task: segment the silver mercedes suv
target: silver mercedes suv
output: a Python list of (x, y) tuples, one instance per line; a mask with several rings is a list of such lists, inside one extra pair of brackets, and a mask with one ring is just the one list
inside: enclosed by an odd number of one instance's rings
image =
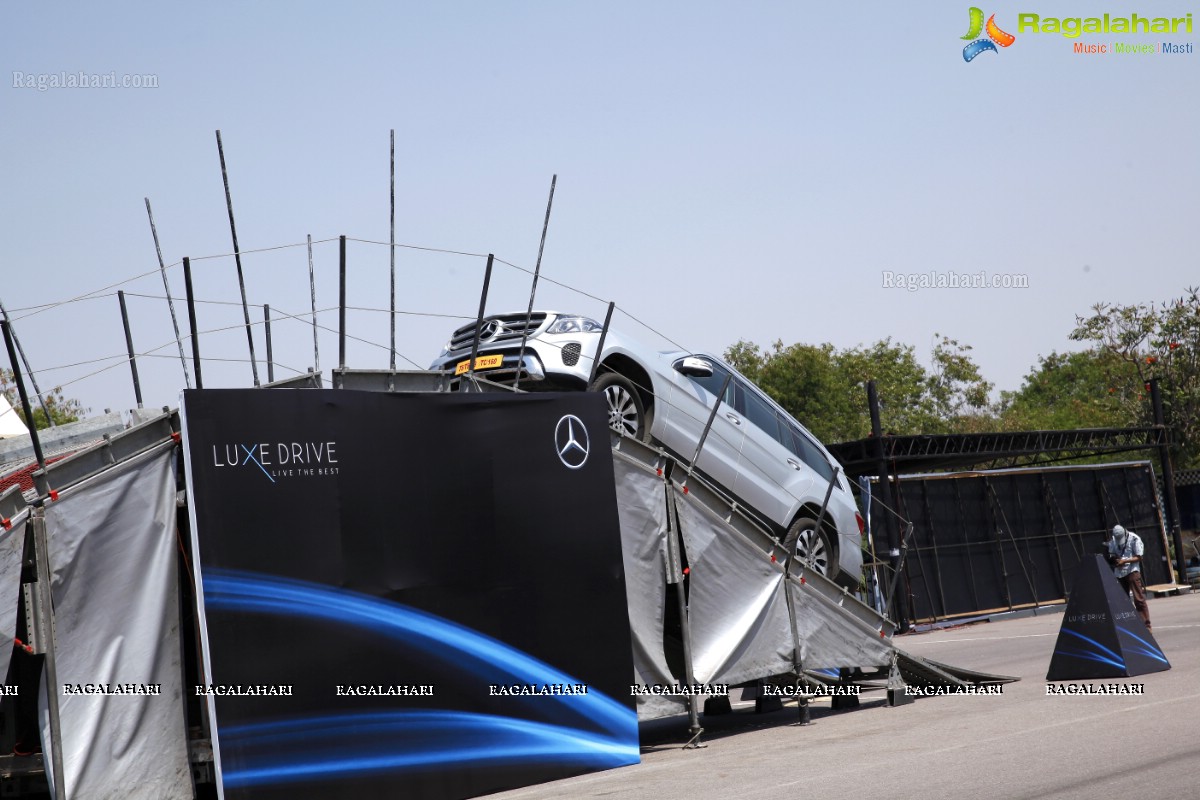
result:
[[(861, 538), (863, 523), (848, 482), (835, 461), (815, 437), (745, 377), (715, 356), (675, 351), (653, 351), (609, 329), (592, 379), (603, 325), (588, 317), (549, 311), (491, 315), (482, 320), (474, 372), (498, 382), (517, 384), (525, 390), (593, 390), (605, 393), (611, 428), (623, 434), (658, 444), (689, 464), (715, 403), (720, 403), (710, 431), (694, 468), (785, 540), (795, 540), (798, 557), (824, 574), (852, 587), (858, 585), (862, 564)], [(460, 375), (471, 370), (470, 357), (477, 330), (474, 321), (457, 329), (430, 369), (451, 370)], [(824, 524), (817, 530), (819, 511), (831, 479), (834, 483)]]

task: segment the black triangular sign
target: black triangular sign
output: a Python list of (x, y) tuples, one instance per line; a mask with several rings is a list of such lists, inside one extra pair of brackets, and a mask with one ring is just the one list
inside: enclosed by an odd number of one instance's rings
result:
[(1143, 622), (1102, 555), (1086, 555), (1074, 573), (1074, 586), (1069, 599), (1046, 679), (1050, 681), (1128, 677), (1170, 669), (1170, 664)]

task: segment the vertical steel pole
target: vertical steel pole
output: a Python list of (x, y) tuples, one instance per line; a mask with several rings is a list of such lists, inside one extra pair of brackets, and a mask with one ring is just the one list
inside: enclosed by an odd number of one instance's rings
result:
[(0, 320), (0, 327), (2, 331), (14, 379), (17, 385), (19, 395), (37, 462), (41, 469), (45, 469), (45, 462), (31, 407), (18, 360), (14, 347), (14, 339), (11, 328), (11, 323), (6, 320)]
[(889, 564), (893, 572), (888, 595), (885, 599), (887, 608), (900, 632), (906, 632), (909, 628), (907, 616), (907, 602), (894, 603), (895, 588), (900, 584), (899, 577), (902, 566), (900, 537), (893, 511), (895, 504), (888, 468), (882, 432), (879, 400), (875, 381), (870, 379), (867, 383), (868, 401), (874, 444), (877, 460), (877, 469), (884, 508), (883, 518), (889, 546)]
[(1061, 546), (1059, 542), (1059, 537), (1055, 529), (1055, 519), (1054, 512), (1056, 508), (1056, 501), (1052, 502), (1052, 491), (1046, 481), (1045, 472), (1039, 474), (1039, 482), (1042, 489), (1043, 510), (1049, 523), (1050, 535), (1054, 549), (1055, 563), (1057, 568), (1058, 586), (1058, 596), (1063, 597), (1067, 596), (1067, 587)]
[[(395, 211), (395, 133), (393, 128), (390, 133), (390, 287), (390, 347), (389, 370), (394, 373), (396, 369), (395, 313)], [(389, 382), (393, 381), (395, 376), (389, 376)]]
[(128, 355), (137, 406), (138, 410), (143, 408), (143, 402), (136, 362), (136, 356), (132, 341), (131, 331), (125, 298), (124, 290), (118, 290), (118, 296)]
[(992, 529), (995, 533), (995, 557), (992, 561), (993, 567), (997, 569), (1000, 578), (1006, 605), (1011, 612), (1014, 608), (1007, 564), (1005, 556), (1001, 522), (996, 513), (997, 497), (988, 478), (984, 475), (983, 480), (984, 490), (988, 497), (988, 508)]
[(216, 130), (216, 135), (229, 219), (236, 267), (243, 311), (253, 378), (253, 386), (260, 386), (255, 355), (251, 324), (248, 309), (244, 280), (244, 276), (237, 237), (226, 165), (220, 131)]
[(307, 237), (308, 255), (308, 266), (310, 282), (310, 293), (312, 313), (312, 322), (314, 353), (314, 373), (320, 373), (319, 360), (318, 331), (316, 299), (315, 282), (313, 262), (312, 241), (312, 237), (310, 233)]
[(1166, 426), (1161, 394), (1158, 379), (1154, 378), (1150, 381), (1154, 420), (1154, 425), (1158, 430), (1159, 442), (1158, 449), (1163, 477), (1163, 489), (1167, 506), (1170, 537), (1175, 549), (1177, 577), (1173, 577), (1172, 582), (1182, 581), (1186, 573), (1186, 557), (1183, 546), (1173, 467), (1170, 454), (1169, 430)]
[(191, 381), (188, 371), (178, 323), (167, 276), (163, 257), (149, 199), (144, 198), (154, 241), (167, 301), (177, 344), (180, 360), (184, 375), (186, 388), (191, 388)]
[[(666, 537), (668, 568), (667, 583), (674, 584), (680, 617), (681, 633), (684, 667), (684, 680), (689, 687), (695, 685), (694, 669), (687, 601), (684, 582), (686, 578), (682, 568), (682, 554), (679, 539), (678, 514), (667, 482), (667, 526)], [(699, 698), (693, 694), (688, 695), (689, 730), (693, 743), (703, 731), (699, 719)]]
[(595, 354), (592, 360), (592, 364), (587, 385), (589, 389), (596, 380), (598, 370), (603, 353), (603, 349), (606, 339), (615, 306), (615, 302), (610, 300)]
[(486, 264), (484, 280), (476, 322), (470, 358), (468, 364), (467, 376), (469, 380), (474, 381), (475, 362), (477, 357), (480, 335), (493, 266), (494, 255), (489, 253)]
[[(795, 606), (795, 601), (791, 585), (791, 571), (794, 561), (789, 551), (786, 557), (784, 568), (784, 594), (792, 640), (792, 668), (797, 680), (795, 685), (799, 686), (805, 680), (803, 663), (802, 646)], [(807, 697), (798, 698), (799, 724), (806, 725), (811, 724), (811, 711), (809, 707)]]
[(344, 370), (346, 366), (346, 236), (342, 234), (339, 238), (339, 369)]
[(197, 324), (190, 262), (190, 258), (183, 257), (183, 266), (185, 281), (185, 288), (189, 320), (193, 361), (193, 371), (195, 376), (197, 389), (203, 388)]
[(942, 578), (942, 563), (938, 545), (938, 538), (929, 499), (928, 483), (922, 481), (920, 485), (922, 510), (926, 527), (928, 531), (929, 547), (932, 551), (932, 564), (934, 575), (935, 586), (931, 586), (927, 571), (921, 557), (921, 547), (913, 546), (918, 560), (921, 564), (921, 574), (929, 601), (929, 608), (933, 621), (937, 623), (939, 615), (945, 617), (946, 611), (945, 593)]
[(557, 177), (555, 173), (552, 177), (549, 197), (539, 247), (537, 259), (531, 285), (530, 295), (525, 324), (523, 328), (516, 369), (513, 382), (514, 388), (518, 385), (527, 340), (541, 264), (548, 227)]
[[(0, 314), (9, 327), (9, 331), (21, 359), (30, 378), (35, 394), (46, 417), (48, 426), (54, 428), (56, 424), (44, 399), (37, 382), (36, 377), (30, 365), (13, 327), (7, 311), (2, 302), (0, 302)], [(33, 426), (33, 419), (30, 415), (29, 420), (31, 429)], [(13, 363), (15, 371), (16, 362), (14, 359)]]
[(46, 697), (50, 731), (51, 771), (54, 781), (56, 795), (67, 799), (70, 795), (65, 780), (62, 747), (62, 730), (59, 703), (59, 686), (57, 677), (53, 611), (52, 572), (48, 551), (44, 513), (44, 508), (37, 508), (31, 516), (30, 521), (33, 537), (37, 579), (34, 590), (38, 599), (37, 618), (34, 623), (39, 627), (39, 637), (44, 657), (43, 666), (46, 678)]
[(268, 383), (274, 383), (273, 359), (271, 329), (270, 309), (268, 304), (264, 304), (264, 320)]

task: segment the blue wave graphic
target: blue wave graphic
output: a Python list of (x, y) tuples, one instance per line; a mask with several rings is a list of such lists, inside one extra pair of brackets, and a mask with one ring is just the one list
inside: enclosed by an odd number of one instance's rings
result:
[(1081, 639), (1087, 645), (1094, 649), (1077, 650), (1061, 648), (1056, 650), (1056, 654), (1108, 664), (1123, 670), (1127, 668), (1122, 656), (1091, 638), (1063, 627), (1062, 632)]
[[(526, 705), (556, 718), (550, 723), (446, 710), (352, 714), (267, 722), (219, 729), (219, 740), (238, 748), (246, 763), (222, 774), (227, 787), (302, 780), (319, 775), (418, 769), (430, 764), (527, 763), (535, 762), (591, 768), (606, 768), (637, 763), (639, 756), (636, 712), (589, 686), (587, 695), (542, 695)], [(528, 654), (470, 628), (408, 606), (319, 584), (232, 570), (204, 571), (204, 602), (207, 609), (323, 620), (368, 631), (492, 683), (543, 684), (576, 684), (582, 681)], [(561, 724), (571, 718), (600, 733)], [(293, 746), (279, 747), (285, 739)]]
[(1148, 641), (1137, 635), (1132, 631), (1120, 626), (1116, 626), (1119, 634), (1123, 634), (1139, 644), (1131, 646), (1127, 649), (1131, 652), (1151, 658), (1169, 666), (1169, 663), (1161, 649), (1157, 647), (1155, 643)]
[(253, 724), (220, 729), (221, 741), (240, 748), (254, 766), (223, 773), (226, 788), (240, 788), (267, 784), (343, 777), (350, 774), (433, 769), (452, 765), (459, 767), (501, 763), (506, 765), (532, 763), (602, 769), (637, 763), (639, 756), (637, 745), (574, 729), (525, 720), (453, 711), (412, 711), (328, 716)]

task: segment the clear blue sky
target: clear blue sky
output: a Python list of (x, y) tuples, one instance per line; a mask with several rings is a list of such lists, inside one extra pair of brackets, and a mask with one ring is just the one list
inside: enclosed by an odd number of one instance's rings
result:
[[(20, 309), (67, 300), (149, 272), (121, 288), (144, 295), (163, 295), (143, 198), (152, 202), (181, 324), (186, 328), (181, 260), (232, 251), (214, 132), (222, 130), (241, 247), (246, 250), (346, 236), (388, 240), (388, 133), (396, 129), (397, 242), (499, 257), (532, 268), (552, 174), (559, 175), (542, 274), (618, 306), (617, 326), (658, 344), (629, 314), (689, 349), (719, 352), (738, 339), (854, 345), (892, 336), (927, 357), (935, 331), (971, 344), (987, 379), (1014, 390), (1041, 354), (1078, 347), (1067, 338), (1076, 316), (1097, 303), (1169, 300), (1200, 279), (1195, 233), (1200, 209), (1200, 55), (1074, 54), (1072, 43), (1198, 43), (1197, 34), (1066, 36), (1018, 31), (1017, 12), (1054, 16), (1200, 15), (1200, 7), (1176, 2), (1035, 2), (992, 12), (1016, 43), (963, 62), (969, 4), (633, 3), (479, 2), (359, 4), (275, 3), (3, 5), (0, 292), (43, 387), (59, 384), (95, 411), (133, 407), (128, 368), (119, 360), (68, 366), (125, 353), (116, 298), (109, 293), (32, 315)], [(430, 314), (474, 315), (484, 259), (405, 249), (397, 253), (398, 310)], [(149, 406), (174, 404), (183, 379), (165, 302), (130, 296), (135, 348), (157, 354), (138, 361)], [(304, 247), (244, 256), (249, 301), (295, 315), (310, 309)], [(350, 242), (350, 302), (358, 308), (388, 308), (387, 248)], [(886, 289), (882, 273), (980, 272), (1028, 276), (1028, 289)], [(401, 368), (426, 367), (459, 321), (405, 314), (396, 325)], [(350, 321), (352, 367), (387, 367), (387, 316), (356, 310)], [(312, 365), (312, 333), (306, 322), (280, 320), (272, 328), (279, 378)], [(13, 83), (78, 73), (153, 76), (158, 88), (35, 89)], [(238, 300), (233, 259), (196, 261), (196, 291), (203, 300)], [(525, 309), (529, 275), (500, 266), (487, 310)], [(315, 252), (319, 308), (337, 306), (337, 244), (324, 242)], [(603, 316), (606, 303), (542, 282), (537, 305)], [(235, 329), (201, 337), (205, 358), (246, 359), (245, 333)], [(249, 364), (217, 361), (204, 366), (206, 386), (249, 385)], [(201, 329), (232, 327), (242, 319), (237, 306), (201, 305)], [(321, 368), (336, 365), (336, 338), (321, 333)], [(319, 322), (335, 330), (337, 311), (324, 311)]]

